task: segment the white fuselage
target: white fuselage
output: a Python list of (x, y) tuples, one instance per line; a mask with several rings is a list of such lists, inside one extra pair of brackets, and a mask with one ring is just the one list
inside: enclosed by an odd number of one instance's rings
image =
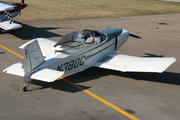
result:
[[(90, 67), (94, 66), (94, 64), (104, 56), (110, 53), (115, 52), (119, 47), (123, 45), (128, 38), (129, 37), (129, 33), (127, 30), (123, 29), (123, 32), (118, 36), (117, 37), (118, 42), (117, 42), (115, 37), (107, 42), (107, 37), (102, 43), (96, 44), (91, 44), (93, 45), (89, 47), (84, 49), (76, 50), (72, 51), (72, 50), (63, 51), (54, 53), (54, 57), (46, 59), (45, 58), (45, 62), (35, 69), (35, 71), (39, 69), (46, 68), (52, 69), (60, 71), (65, 71), (65, 74), (74, 72), (89, 68)], [(116, 45), (116, 50), (115, 48)]]

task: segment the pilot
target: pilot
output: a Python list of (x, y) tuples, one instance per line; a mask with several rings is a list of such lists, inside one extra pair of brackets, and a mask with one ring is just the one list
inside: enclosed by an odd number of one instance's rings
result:
[(74, 41), (78, 42), (85, 43), (85, 41), (86, 41), (84, 37), (85, 37), (85, 35), (81, 33), (79, 33), (78, 36), (78, 38)]
[(95, 32), (91, 31), (90, 30), (90, 34), (89, 37), (86, 42), (87, 43), (92, 43), (96, 44), (100, 43), (100, 38), (95, 36)]

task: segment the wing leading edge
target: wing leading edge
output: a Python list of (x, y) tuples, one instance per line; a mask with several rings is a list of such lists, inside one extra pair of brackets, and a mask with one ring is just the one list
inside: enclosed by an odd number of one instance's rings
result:
[(154, 72), (161, 73), (165, 70), (176, 61), (176, 58), (164, 58), (146, 57), (138, 57), (126, 55), (113, 53), (111, 53), (105, 56), (97, 62), (94, 66), (97, 67), (109, 69), (114, 70), (125, 72)]

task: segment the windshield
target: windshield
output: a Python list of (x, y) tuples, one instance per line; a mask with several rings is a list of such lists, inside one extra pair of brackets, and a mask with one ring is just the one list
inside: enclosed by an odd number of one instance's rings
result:
[(102, 41), (106, 39), (106, 36), (103, 34), (97, 31), (92, 30), (88, 30), (86, 29), (82, 31), (75, 31), (67, 34), (62, 37), (54, 46), (55, 47), (59, 45), (65, 44), (66, 43), (75, 41), (78, 37), (78, 36), (80, 33), (85, 36), (84, 37), (87, 41), (87, 37), (88, 38), (91, 31), (95, 32), (96, 33), (96, 37), (99, 37), (101, 40)]

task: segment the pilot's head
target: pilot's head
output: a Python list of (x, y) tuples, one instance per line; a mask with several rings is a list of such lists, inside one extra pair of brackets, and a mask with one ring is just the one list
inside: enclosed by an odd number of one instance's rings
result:
[(90, 32), (90, 37), (95, 37), (95, 32), (91, 31)]

